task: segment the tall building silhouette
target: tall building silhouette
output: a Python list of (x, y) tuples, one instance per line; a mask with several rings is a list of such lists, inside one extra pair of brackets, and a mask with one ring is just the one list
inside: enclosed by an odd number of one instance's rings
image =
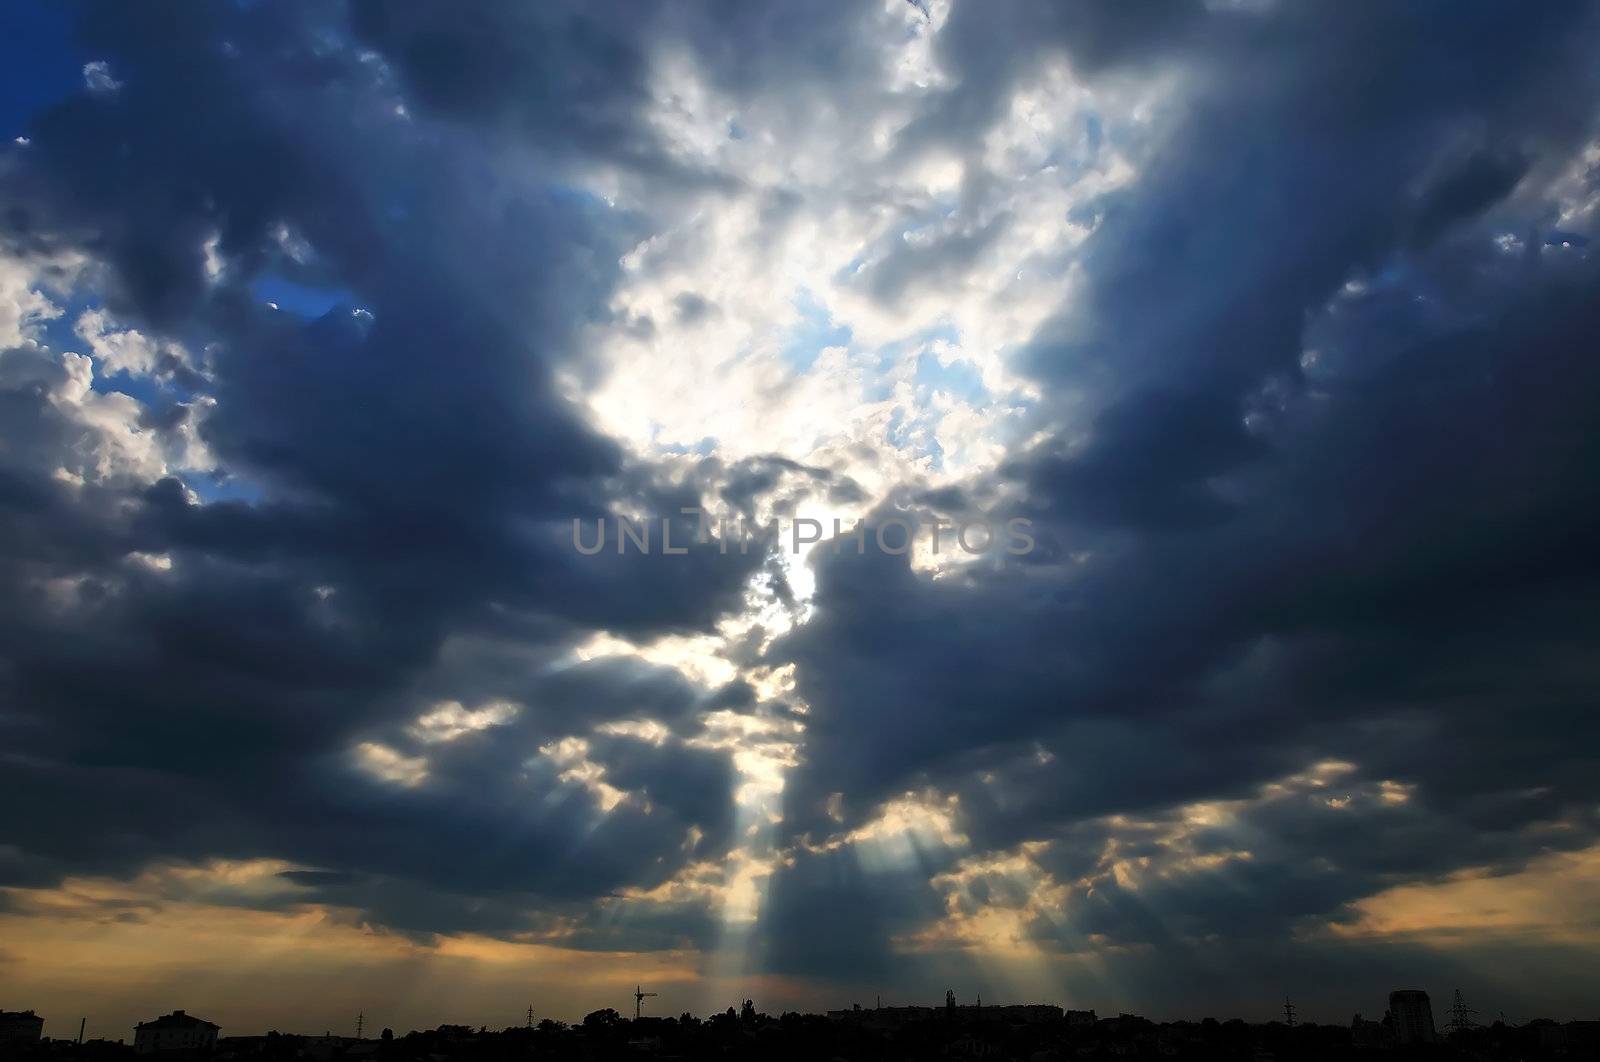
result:
[(1413, 989), (1391, 991), (1389, 998), (1389, 1008), (1396, 1040), (1399, 1044), (1430, 1043), (1435, 1041), (1436, 1035), (1429, 996), (1425, 991)]

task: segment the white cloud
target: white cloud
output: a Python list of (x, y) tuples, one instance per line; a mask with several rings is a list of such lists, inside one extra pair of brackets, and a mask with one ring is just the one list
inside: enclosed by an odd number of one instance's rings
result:
[(41, 326), (46, 322), (60, 317), (63, 312), (40, 288), (41, 266), (46, 263), (35, 263), (16, 258), (0, 257), (0, 350), (35, 343), (39, 340)]
[(429, 776), (426, 758), (407, 756), (388, 746), (374, 742), (362, 742), (354, 748), (355, 764), (366, 773), (380, 780), (403, 787), (412, 788), (422, 783)]
[(135, 375), (152, 375), (165, 365), (187, 364), (191, 359), (180, 344), (154, 340), (133, 329), (119, 329), (104, 308), (85, 310), (74, 323), (74, 333), (89, 345), (92, 353), (99, 361), (103, 372), (110, 374), (125, 372)]
[(90, 92), (96, 94), (108, 94), (115, 93), (123, 87), (122, 83), (113, 77), (108, 62), (101, 60), (86, 63), (82, 71), (85, 88)]
[(459, 701), (441, 701), (428, 712), (419, 717), (409, 729), (410, 734), (417, 740), (425, 744), (448, 742), (469, 733), (508, 723), (518, 715), (520, 707), (509, 702), (501, 701), (488, 702), (475, 709), (466, 709)]
[(1012, 355), (1060, 305), (1075, 279), (1074, 256), (1090, 230), (1072, 209), (1132, 179), (1134, 167), (1101, 129), (1119, 122), (1137, 124), (1162, 86), (1095, 97), (1061, 66), (1047, 68), (1019, 92), (1003, 120), (965, 156), (945, 149), (900, 158), (894, 134), (938, 83), (928, 47), (944, 16), (937, 4), (928, 19), (908, 4), (884, 17), (907, 21), (912, 31), (886, 35), (882, 84), (857, 91), (849, 114), (829, 113), (826, 99), (799, 107), (780, 90), (735, 100), (703, 81), (689, 64), (667, 60), (658, 67), (656, 128), (681, 156), (729, 177), (733, 185), (657, 203), (658, 192), (612, 173), (596, 176), (597, 187), (621, 205), (676, 219), (623, 257), (623, 282), (615, 297), (616, 322), (594, 336), (602, 367), (598, 388), (569, 385), (603, 429), (651, 457), (707, 450), (724, 460), (771, 452), (855, 477), (876, 500), (899, 482), (941, 483), (992, 467), (1020, 433), (1035, 390), (1008, 362)]

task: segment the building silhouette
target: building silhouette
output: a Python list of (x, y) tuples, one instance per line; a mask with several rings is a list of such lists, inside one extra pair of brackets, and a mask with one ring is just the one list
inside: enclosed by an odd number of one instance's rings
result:
[(941, 1019), (970, 1021), (980, 1019), (1013, 1024), (1039, 1024), (1062, 1020), (1064, 1012), (1061, 1007), (1047, 1004), (1016, 1004), (983, 1006), (980, 995), (973, 1004), (958, 1004), (953, 991), (947, 991), (943, 1007), (911, 1005), (865, 1008), (856, 1003), (850, 1010), (832, 1010), (825, 1013), (827, 1017), (836, 1021), (854, 1022), (867, 1028), (886, 1029)]
[(215, 1047), (219, 1030), (218, 1025), (187, 1014), (181, 1009), (153, 1020), (139, 1023), (135, 1028), (134, 1049), (139, 1054), (173, 1051), (205, 1051)]
[(0, 1011), (0, 1043), (12, 1044), (19, 1043), (31, 1043), (39, 1041), (42, 1035), (43, 1019), (31, 1009), (17, 1012)]
[(1402, 989), (1390, 992), (1389, 1009), (1395, 1041), (1400, 1044), (1432, 1043), (1437, 1039), (1429, 996), (1425, 991), (1414, 989)]

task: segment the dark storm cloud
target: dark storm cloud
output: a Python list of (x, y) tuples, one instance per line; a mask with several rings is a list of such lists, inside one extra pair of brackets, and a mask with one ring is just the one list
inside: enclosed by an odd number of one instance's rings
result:
[[(679, 507), (698, 502), (697, 484), (666, 484), (591, 431), (553, 391), (551, 368), (573, 358), (585, 324), (603, 321), (619, 254), (647, 230), (563, 181), (588, 161), (619, 163), (664, 183), (708, 181), (665, 157), (642, 119), (650, 37), (664, 32), (715, 58), (715, 78), (736, 89), (779, 76), (807, 80), (820, 60), (863, 71), (869, 60), (848, 19), (729, 5), (635, 17), (638, 11), (356, 3), (349, 12), (307, 4), (205, 8), (81, 4), (78, 37), (121, 87), (73, 96), (33, 118), (27, 150), (12, 149), (3, 172), (9, 206), (0, 232), (14, 255), (87, 254), (118, 318), (206, 351), (208, 375), (181, 381), (213, 402), (199, 431), (220, 464), (211, 480), (71, 489), (51, 477), (53, 458), (72, 438), (46, 395), (61, 370), (47, 361), (42, 379), (8, 379), (5, 400), (18, 407), (6, 467), (6, 725), (21, 799), (7, 826), (29, 880), (81, 868), (125, 872), (150, 858), (269, 853), (383, 885), (407, 928), (427, 929), (427, 894), (516, 883), (527, 894), (579, 896), (656, 881), (725, 843), (732, 782), (725, 755), (683, 747), (700, 694), (670, 676), (602, 662), (552, 672), (570, 643), (594, 627), (637, 636), (705, 629), (733, 605), (762, 557), (728, 558), (702, 547), (668, 565), (634, 555), (581, 558), (570, 548), (568, 520), (601, 518), (613, 502), (674, 516), (678, 541), (693, 540)], [(598, 739), (592, 754), (637, 799), (597, 822), (590, 794), (525, 765), (545, 741), (636, 715), (682, 730), (666, 747)], [(524, 708), (516, 722), (424, 751), (395, 738), (433, 699), (512, 699)], [(429, 763), (427, 780), (408, 790), (351, 775), (350, 745), (370, 737)], [(264, 307), (261, 281), (325, 293), (334, 307), (316, 319)], [(74, 579), (71, 608), (51, 608), (39, 587), (60, 576)], [(427, 848), (469, 843), (479, 855), (450, 861), (398, 855)], [(160, 575), (128, 567), (130, 550), (173, 558)], [(155, 430), (174, 432), (187, 418), (175, 405)], [(371, 844), (341, 846), (345, 831), (363, 832)], [(739, 701), (712, 690), (710, 707)]]
[[(873, 297), (892, 306), (914, 285), (920, 290), (948, 288), (1004, 235), (1011, 218), (1001, 215), (969, 230), (944, 234), (931, 240), (914, 244), (902, 239), (900, 226), (882, 239), (882, 246), (868, 252), (876, 261), (862, 272), (863, 283)], [(906, 218), (908, 224), (928, 224), (932, 219), (928, 217)]]
[(1019, 0), (1004, 0), (998, 3), (953, 5), (948, 26), (939, 38), (940, 57), (954, 76), (954, 83), (935, 98), (932, 106), (901, 133), (901, 150), (915, 151), (931, 144), (944, 144), (963, 149), (992, 126), (1009, 102), (1011, 90), (1047, 57), (1063, 55), (1085, 74), (1094, 75), (1126, 63), (1136, 69), (1172, 53), (1173, 46), (1206, 25), (1203, 5), (1185, 0), (1136, 0), (1121, 4), (1103, 4), (1088, 0), (1074, 0), (1053, 4), (1034, 4)]
[[(574, 354), (586, 324), (602, 320), (618, 257), (638, 225), (543, 172), (502, 164), (507, 145), (457, 125), (405, 117), (399, 104), (443, 111), (529, 97), (504, 80), (481, 33), (448, 45), (488, 78), (460, 100), (435, 98), (439, 80), (406, 86), (352, 42), (337, 10), (312, 5), (143, 8), (84, 4), (78, 29), (84, 47), (109, 63), (121, 88), (72, 97), (41, 113), (0, 170), (8, 207), (0, 231), (12, 255), (88, 254), (118, 319), (206, 352), (206, 374), (176, 381), (206, 398), (200, 434), (220, 465), (217, 475), (72, 487), (52, 473), (82, 432), (51, 396), (65, 380), (57, 361), (14, 350), (5, 359), (3, 669), (9, 880), (35, 883), (72, 871), (130, 872), (149, 859), (268, 855), (386, 886), (373, 892), (372, 916), (415, 929), (485, 928), (542, 895), (579, 899), (657, 880), (726, 844), (732, 780), (725, 754), (614, 741), (592, 754), (633, 797), (607, 814), (539, 748), (608, 719), (645, 715), (681, 727), (700, 694), (675, 674), (598, 662), (555, 670), (570, 645), (595, 627), (636, 635), (708, 629), (758, 564), (698, 547), (672, 565), (637, 556), (582, 559), (570, 548), (571, 517), (599, 518), (614, 502), (670, 515), (699, 496), (628, 460), (556, 395), (551, 372)], [(559, 128), (566, 158), (608, 141), (636, 101), (617, 48), (599, 45), (582, 22), (557, 20), (538, 43), (569, 60), (533, 107)], [(424, 749), (404, 739), (405, 726), (438, 699), (500, 697), (523, 705), (515, 722)], [(368, 739), (427, 765), (426, 779), (410, 785), (367, 777), (350, 750)], [(327, 293), (334, 307), (313, 318), (263, 305), (262, 282)], [(145, 425), (162, 437), (183, 427), (186, 410)], [(362, 17), (359, 30), (382, 38), (404, 29)], [(515, 898), (474, 908), (471, 896), (515, 888)], [(126, 559), (132, 551), (171, 559), (163, 572)], [(617, 76), (579, 77), (582, 55)], [(65, 604), (48, 594), (64, 578), (72, 586)], [(480, 912), (470, 923), (444, 913), (454, 906)], [(444, 897), (430, 926), (424, 895)]]
[(704, 471), (720, 480), (719, 497), (731, 508), (729, 513), (709, 513), (707, 518), (716, 519), (741, 515), (753, 523), (756, 519), (757, 502), (764, 502), (780, 513), (791, 513), (794, 505), (816, 486), (841, 485), (842, 479), (827, 469), (803, 464), (775, 454), (748, 457), (724, 466), (720, 460), (712, 458), (705, 463)]
[[(1026, 352), (1034, 375), (1081, 410), (1076, 426), (1015, 455), (1002, 474), (1023, 489), (1041, 546), (1033, 555), (935, 582), (914, 576), (902, 557), (818, 554), (816, 617), (780, 646), (809, 705), (807, 758), (788, 791), (789, 829), (821, 838), (838, 828), (821, 810), (839, 792), (848, 828), (881, 802), (929, 784), (959, 795), (976, 852), (1051, 837), (1059, 859), (1081, 866), (1103, 841), (1074, 833), (1105, 815), (1157, 815), (1189, 800), (1257, 800), (1260, 786), (1330, 757), (1417, 788), (1409, 809), (1358, 808), (1342, 820), (1294, 817), (1272, 804), (1245, 813), (1256, 861), (1128, 895), (1109, 885), (1064, 912), (1074, 932), (1159, 945), (1219, 933), (1272, 940), (1301, 918), (1340, 918), (1347, 904), (1399, 880), (1429, 880), (1462, 866), (1519, 866), (1540, 852), (1594, 841), (1593, 670), (1580, 646), (1593, 642), (1600, 500), (1591, 477), (1599, 388), (1592, 348), (1600, 277), (1581, 245), (1541, 251), (1554, 208), (1540, 194), (1594, 129), (1593, 11), (1576, 3), (1516, 12), (1493, 4), (1396, 9), (1310, 3), (1200, 16), (1172, 5), (1143, 35), (1103, 27), (1032, 42), (1029, 55), (1056, 50), (1091, 78), (1135, 71), (1157, 54), (1183, 73), (1187, 92), (1166, 139), (1130, 186), (1111, 195), (1085, 251), (1085, 286)], [(911, 136), (988, 120), (991, 97), (1028, 71), (983, 61), (984, 28), (973, 26), (959, 85)], [(1530, 244), (1520, 252), (1495, 239), (1509, 231)], [(867, 717), (893, 740), (865, 740)]]
[[(1593, 16), (1588, 4), (992, 4), (963, 0), (937, 40), (948, 82), (897, 135), (900, 159), (934, 148), (970, 153), (1041, 64), (1063, 58), (1080, 78), (1127, 85), (1160, 70), (1177, 85), (1132, 183), (1073, 215), (1093, 223), (1077, 289), (1017, 357), (1038, 382), (1044, 439), (1011, 454), (999, 475), (933, 492), (907, 488), (881, 507), (964, 511), (1016, 491), (1040, 541), (1033, 555), (931, 582), (894, 555), (819, 552), (814, 614), (766, 662), (795, 661), (805, 732), (784, 796), (784, 840), (820, 842), (869, 820), (882, 802), (929, 786), (958, 795), (965, 846), (790, 848), (774, 873), (759, 925), (767, 969), (822, 977), (891, 977), (891, 945), (949, 913), (933, 881), (966, 857), (1044, 840), (1037, 864), (1074, 891), (1065, 919), (1031, 927), (1046, 945), (1070, 953), (1090, 935), (1128, 950), (1112, 964), (1171, 998), (1223, 964), (1276, 986), (1299, 963), (1347, 978), (1351, 958), (1289, 949), (1289, 932), (1340, 918), (1376, 890), (1477, 865), (1504, 871), (1595, 838), (1596, 419), (1600, 275), (1543, 191), (1594, 130)], [(121, 85), (50, 106), (0, 161), (0, 238), (7, 252), (56, 275), (74, 252), (118, 319), (193, 351), (193, 364), (164, 364), (142, 427), (164, 448), (195, 424), (218, 470), (70, 485), (56, 467), (91, 438), (58, 396), (72, 383), (65, 363), (24, 346), (0, 364), (0, 767), (0, 883), (42, 885), (79, 871), (131, 874), (152, 860), (274, 857), (293, 862), (291, 902), (322, 901), (405, 932), (542, 933), (570, 919), (578, 946), (641, 948), (715, 939), (705, 905), (619, 900), (729, 849), (736, 779), (726, 754), (694, 745), (704, 711), (756, 703), (748, 683), (703, 690), (669, 669), (571, 653), (595, 629), (636, 637), (710, 631), (758, 572), (794, 603), (766, 557), (576, 555), (568, 521), (625, 510), (674, 515), (711, 489), (736, 510), (865, 497), (851, 479), (777, 455), (705, 463), (682, 479), (628, 457), (561, 398), (558, 370), (582, 374), (590, 325), (654, 329), (608, 309), (621, 255), (658, 226), (577, 189), (585, 166), (611, 166), (660, 190), (732, 186), (665, 151), (649, 124), (653, 51), (680, 48), (732, 99), (783, 92), (800, 108), (848, 114), (885, 91), (867, 5), (537, 5), (481, 4), (82, 5), (79, 40)], [(1002, 252), (1015, 218), (975, 211), (988, 186), (972, 165), (957, 227), (926, 244), (887, 241), (861, 279), (868, 294), (890, 304), (919, 283), (954, 285), (977, 258)], [(1197, 863), (1143, 889), (1124, 888), (1102, 863), (1106, 849), (1155, 858), (1176, 831), (1196, 854), (1252, 853), (1249, 862)], [(1330, 759), (1354, 764), (1347, 807), (1282, 781)], [(468, 713), (513, 703), (441, 741), (418, 723), (445, 701)], [(1027, 885), (990, 875), (958, 907), (1020, 906)], [(1240, 801), (1229, 828), (1194, 829), (1182, 805)], [(672, 305), (682, 322), (710, 321), (717, 307), (687, 290)], [(783, 188), (760, 193), (774, 224), (802, 203)], [(280, 286), (310, 294), (314, 312), (263, 305)], [(602, 725), (649, 719), (664, 729), (650, 741)], [(607, 814), (584, 771), (627, 795)]]
[[(1339, 766), (1312, 784), (1301, 776), (1254, 795), (1225, 823), (1196, 826), (1179, 815), (1159, 814), (1148, 819), (1086, 822), (1064, 830), (1038, 862), (1059, 881), (1072, 882), (1069, 919), (1037, 918), (1034, 933), (1068, 951), (1083, 950), (1088, 937), (1128, 946), (1188, 947), (1188, 943), (1224, 934), (1232, 944), (1260, 946), (1289, 938), (1299, 930), (1314, 936), (1327, 922), (1354, 923), (1357, 914), (1348, 906), (1398, 884), (1432, 881), (1459, 867), (1482, 867), (1497, 875), (1518, 871), (1549, 842), (1527, 837), (1527, 823), (1564, 818), (1590, 838), (1599, 824), (1591, 809), (1578, 809), (1549, 793), (1480, 793), (1475, 811), (1463, 815), (1449, 796), (1424, 785), (1407, 794)], [(1160, 873), (1148, 875), (1134, 888), (1119, 880), (1105, 860), (1107, 850), (1128, 861), (1149, 860)], [(1483, 814), (1495, 804), (1499, 814)]]
[[(342, 712), (329, 682), (277, 694), (269, 703), (217, 687), (210, 702), (168, 677), (162, 686), (178, 704), (126, 699), (93, 720), (62, 707), (40, 733), (21, 728), (22, 748), (41, 751), (8, 762), (9, 781), (30, 813), (7, 823), (7, 838), (37, 862), (26, 876), (37, 880), (41, 867), (125, 873), (151, 858), (249, 857), (268, 853), (309, 866), (360, 872), (365, 880), (408, 881), (468, 903), (479, 891), (578, 899), (630, 885), (652, 885), (670, 874), (678, 859), (707, 856), (727, 842), (732, 774), (725, 756), (672, 743), (659, 747), (621, 738), (596, 741), (586, 756), (632, 797), (605, 815), (581, 785), (557, 779), (566, 766), (540, 751), (550, 741), (596, 722), (596, 708), (622, 703), (638, 708), (638, 686), (586, 680), (582, 702), (561, 702), (556, 689), (511, 721), (430, 746), (375, 718), (382, 706)], [(426, 762), (426, 778), (411, 787), (367, 777), (344, 751), (352, 738), (380, 740), (398, 755)], [(59, 732), (70, 722), (96, 732), (92, 740)], [(218, 744), (250, 750), (219, 756)], [(244, 684), (236, 666), (226, 673), (235, 684)], [(144, 722), (122, 723), (122, 711)], [(692, 825), (701, 840), (686, 842)], [(344, 696), (359, 704), (360, 689)], [(287, 707), (307, 714), (288, 718)]]
[(888, 979), (905, 973), (885, 945), (892, 937), (914, 931), (941, 913), (939, 899), (928, 883), (929, 872), (940, 868), (949, 858), (937, 851), (895, 866), (886, 872), (868, 871), (855, 851), (842, 849), (824, 852), (801, 852), (775, 877), (762, 918), (763, 959), (772, 969), (788, 974), (821, 978)]
[(709, 3), (642, 6), (619, 0), (528, 5), (506, 0), (474, 5), (358, 0), (352, 5), (354, 31), (389, 57), (413, 101), (422, 108), (516, 140), (528, 150), (559, 162), (577, 153), (613, 162), (650, 178), (658, 195), (675, 187), (728, 186), (729, 177), (692, 168), (662, 149), (645, 116), (654, 94), (651, 52), (667, 46), (691, 55), (711, 83), (739, 98), (786, 87), (810, 94), (825, 89), (843, 99), (877, 91), (881, 49), (865, 27), (874, 9), (845, 0), (802, 6), (715, 0)]

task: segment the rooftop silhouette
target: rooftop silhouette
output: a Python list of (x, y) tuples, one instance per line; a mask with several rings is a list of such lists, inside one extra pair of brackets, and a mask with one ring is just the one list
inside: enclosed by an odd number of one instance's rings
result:
[[(43, 1019), (29, 1011), (0, 1013), (0, 1038), (6, 1059), (105, 1060), (151, 1055), (171, 1059), (371, 1059), (387, 1062), (520, 1058), (587, 1060), (725, 1058), (859, 1059), (964, 1057), (1035, 1062), (1132, 1058), (1285, 1060), (1292, 1059), (1460, 1059), (1464, 1062), (1565, 1062), (1600, 1058), (1600, 1022), (1536, 1019), (1522, 1024), (1456, 1025), (1443, 1035), (1432, 1027), (1430, 996), (1420, 989), (1396, 989), (1382, 1019), (1328, 1023), (1302, 1018), (1298, 1004), (1285, 1009), (1285, 1018), (1251, 1024), (1236, 1018), (1159, 1021), (1126, 1012), (1112, 1016), (1046, 1003), (963, 1003), (951, 989), (941, 1005), (860, 1003), (821, 1014), (766, 1014), (750, 999), (709, 1016), (628, 1016), (614, 1007), (599, 1008), (573, 1024), (529, 1011), (501, 1030), (451, 1023), (399, 1033), (387, 1027), (368, 1037), (365, 1011), (353, 1018), (354, 1035), (280, 1033), (222, 1036), (216, 1024), (178, 1009), (135, 1026), (133, 1040), (41, 1038), (36, 1031)], [(636, 985), (628, 995), (636, 1007), (653, 994)]]

